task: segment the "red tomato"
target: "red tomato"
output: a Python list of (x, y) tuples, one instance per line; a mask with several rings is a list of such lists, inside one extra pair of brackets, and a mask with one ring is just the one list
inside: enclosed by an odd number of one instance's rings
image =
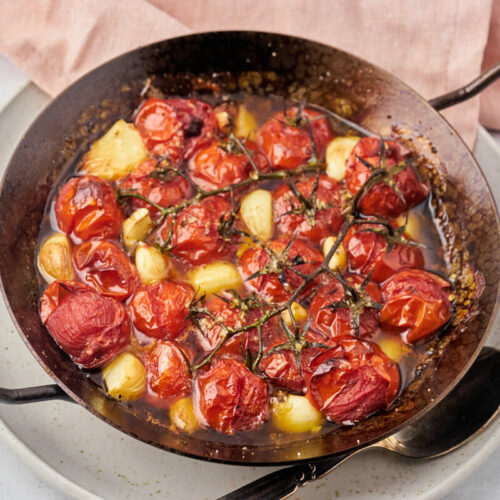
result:
[[(358, 206), (363, 214), (395, 217), (424, 200), (428, 195), (430, 187), (420, 181), (416, 172), (412, 166), (408, 166), (394, 176), (394, 180), (405, 201), (403, 201), (391, 187), (381, 182), (369, 189), (362, 197)], [(358, 157), (362, 158), (375, 168), (379, 166), (380, 139), (372, 137), (365, 137), (358, 142), (347, 161), (346, 178), (347, 187), (352, 194), (356, 194), (370, 176), (372, 172)], [(408, 157), (409, 151), (394, 141), (385, 141), (386, 166), (391, 167), (403, 161)]]
[[(228, 217), (231, 211), (231, 203), (221, 196), (212, 196), (199, 203), (190, 206), (180, 211), (175, 219), (171, 241), (172, 248), (171, 253), (186, 263), (194, 265), (200, 265), (226, 257), (236, 250), (235, 246), (225, 241), (219, 232), (221, 219)], [(159, 230), (161, 241), (165, 241), (169, 232), (170, 224), (170, 219), (168, 218)]]
[[(140, 194), (163, 207), (174, 205), (189, 197), (191, 193), (192, 189), (188, 181), (181, 176), (177, 176), (169, 181), (163, 181), (150, 175), (155, 171), (157, 160), (150, 158), (141, 163), (122, 181), (121, 188), (125, 190), (130, 190)], [(152, 218), (159, 217), (160, 212), (148, 203), (138, 198), (128, 198), (134, 210), (143, 207), (148, 209)]]
[(398, 394), (400, 382), (399, 370), (397, 364), (390, 360), (374, 343), (347, 336), (337, 338), (337, 346), (322, 353), (312, 360), (306, 379), (307, 390), (306, 395), (313, 405), (326, 416), (329, 420), (346, 425), (352, 425), (365, 419), (370, 415), (392, 403)]
[(129, 342), (130, 327), (128, 318), (123, 305), (111, 298), (99, 295), (86, 285), (70, 281), (66, 282), (54, 281), (46, 290), (42, 297), (40, 307), (40, 315), (49, 332), (56, 342), (73, 360), (77, 364), (83, 368), (89, 369), (101, 366), (111, 359)]
[(195, 395), (194, 399), (195, 407), (203, 418), (206, 425), (221, 433), (232, 435), (238, 431), (244, 431), (257, 429), (267, 420), (269, 412), (268, 389), (266, 382), (253, 373), (241, 362), (227, 358), (216, 360), (208, 370), (198, 376), (195, 385)]
[[(242, 152), (236, 153), (228, 152), (226, 147), (215, 139), (211, 144), (199, 151), (198, 154), (191, 159), (189, 165), (189, 172), (192, 179), (200, 188), (207, 191), (217, 189), (234, 184), (238, 183), (248, 178), (253, 168), (246, 154)], [(250, 140), (245, 142), (245, 146), (252, 159), (259, 170), (264, 171), (269, 170), (269, 165), (267, 159), (258, 146)]]
[(435, 274), (426, 271), (413, 269), (400, 271), (387, 280), (382, 287), (382, 293), (384, 301), (384, 306), (380, 313), (380, 320), (382, 325), (402, 333), (404, 340), (409, 343), (413, 343), (434, 333), (446, 324), (451, 317), (451, 305), (449, 300), (450, 284)]
[(147, 372), (148, 387), (169, 405), (176, 401), (191, 394), (192, 390), (192, 382), (189, 370), (186, 361), (179, 348), (175, 343), (168, 341), (160, 341), (153, 347), (145, 361)]
[(60, 190), (55, 201), (55, 215), (59, 228), (64, 232), (84, 241), (93, 238), (118, 238), (123, 218), (122, 213), (116, 201), (112, 187), (104, 181), (94, 176), (86, 175), (81, 177), (75, 177), (69, 180)]
[(181, 159), (188, 159), (200, 148), (209, 142), (214, 136), (218, 128), (218, 122), (210, 105), (196, 99), (169, 98), (165, 100), (149, 98), (142, 105), (135, 119), (135, 125), (149, 150), (159, 155), (166, 155), (175, 163)]
[[(309, 313), (313, 319), (311, 325), (312, 329), (328, 338), (333, 338), (344, 335), (355, 335), (355, 330), (351, 324), (352, 318), (351, 311), (347, 308), (330, 309), (326, 307), (344, 299), (344, 289), (341, 283), (333, 277), (329, 283), (323, 286), (311, 302)], [(363, 311), (359, 319), (359, 335), (362, 339), (371, 337), (380, 330), (378, 317), (378, 313), (375, 309), (369, 308)], [(377, 285), (370, 281), (365, 288), (366, 292), (374, 302), (381, 303), (382, 299), (381, 293)], [(348, 275), (347, 280), (352, 286), (359, 285), (363, 282), (363, 277), (356, 275)]]
[(129, 312), (134, 325), (139, 331), (150, 337), (161, 339), (173, 340), (180, 335), (187, 325), (187, 317), (189, 310), (189, 305), (194, 295), (192, 288), (187, 284), (168, 281), (163, 281), (151, 286), (141, 286), (133, 296), (129, 306)]
[[(297, 233), (303, 238), (308, 238), (315, 242), (320, 242), (323, 238), (337, 234), (341, 227), (343, 220), (341, 205), (341, 196), (338, 183), (321, 174), (316, 193), (318, 209), (315, 214), (313, 227), (304, 214), (286, 214), (293, 209), (302, 208), (302, 205), (290, 188), (285, 184), (280, 185), (273, 193), (274, 205), (274, 216), (279, 232), (288, 235)], [(315, 176), (296, 184), (297, 189), (306, 199), (310, 200), (316, 181)]]
[[(264, 124), (259, 133), (258, 141), (269, 158), (274, 169), (294, 169), (306, 163), (311, 159), (313, 151), (310, 137), (304, 120), (300, 120), (298, 126), (287, 124), (287, 120), (292, 121), (297, 118), (298, 107), (288, 109), (286, 118), (283, 113), (278, 113)], [(322, 113), (304, 108), (302, 115), (310, 120), (310, 126), (320, 162), (323, 158), (326, 147), (333, 137), (327, 118), (315, 119)]]
[[(298, 286), (303, 282), (302, 278), (290, 270), (286, 269), (281, 277), (274, 273), (264, 274), (249, 280), (247, 279), (270, 263), (270, 257), (263, 247), (250, 247), (241, 255), (242, 275), (248, 288), (262, 296), (265, 300), (273, 302), (283, 302), (287, 300)], [(308, 274), (314, 271), (322, 262), (323, 258), (320, 252), (302, 240), (296, 239), (293, 243), (286, 259), (295, 269), (304, 274)], [(270, 243), (269, 248), (279, 257), (286, 248), (289, 238), (282, 237)], [(298, 261), (304, 263), (295, 265), (293, 264)]]
[(371, 279), (375, 282), (379, 283), (384, 281), (397, 272), (405, 268), (424, 268), (424, 257), (421, 249), (415, 246), (402, 244), (394, 244), (390, 252), (387, 254), (387, 242), (383, 235), (365, 230), (382, 226), (372, 224), (352, 227), (348, 232), (343, 243), (348, 257), (349, 267), (351, 271), (366, 275), (372, 272)]
[(259, 365), (260, 370), (269, 378), (273, 385), (297, 392), (301, 393), (305, 392), (305, 381), (302, 373), (298, 368), (296, 359), (294, 353), (290, 350), (283, 350), (272, 353), (268, 353), (272, 347), (282, 344), (282, 342), (273, 346), (266, 352)]
[(126, 299), (135, 289), (137, 278), (134, 268), (125, 254), (114, 244), (107, 241), (99, 241), (93, 240), (76, 246), (73, 251), (73, 259), (75, 267), (79, 272), (79, 276), (82, 281), (86, 282), (98, 292), (104, 295), (110, 296), (120, 301)]

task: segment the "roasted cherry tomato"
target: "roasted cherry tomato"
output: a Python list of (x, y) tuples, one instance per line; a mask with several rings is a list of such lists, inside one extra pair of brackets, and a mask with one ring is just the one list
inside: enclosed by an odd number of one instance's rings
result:
[(130, 332), (130, 327), (127, 315), (122, 304), (111, 298), (100, 295), (89, 287), (80, 283), (55, 281), (46, 289), (41, 299), (40, 310), (41, 319), (56, 342), (73, 360), (77, 364), (83, 368), (89, 369), (101, 366), (113, 357), (129, 342)]
[(278, 113), (264, 124), (259, 133), (258, 141), (269, 158), (274, 169), (294, 169), (308, 162), (313, 157), (313, 148), (306, 121), (308, 119), (319, 162), (323, 159), (326, 147), (333, 137), (327, 118), (321, 118), (321, 113), (308, 109), (303, 109), (301, 114), (296, 106), (287, 110), (286, 116), (282, 113)]
[(151, 286), (141, 286), (133, 296), (129, 306), (130, 315), (134, 325), (139, 331), (150, 337), (161, 339), (173, 340), (178, 337), (187, 326), (187, 317), (190, 303), (194, 295), (192, 288), (187, 284), (168, 281), (163, 281)]
[(383, 326), (401, 333), (406, 342), (413, 343), (426, 337), (436, 332), (450, 320), (452, 311), (449, 296), (451, 288), (449, 283), (435, 274), (421, 270), (404, 270), (390, 277), (382, 286), (382, 293), (384, 301), (384, 306), (380, 313), (380, 320)]
[(60, 190), (55, 201), (55, 215), (59, 228), (68, 235), (72, 235), (83, 241), (93, 238), (118, 238), (123, 218), (122, 213), (116, 201), (112, 187), (104, 181), (94, 176), (86, 175), (81, 177), (75, 177), (69, 180)]
[[(332, 338), (344, 335), (356, 335), (356, 329), (354, 324), (351, 310), (346, 307), (339, 307), (335, 305), (346, 299), (344, 288), (338, 280), (333, 278), (322, 287), (311, 303), (310, 308), (310, 317), (312, 317), (311, 328), (327, 338)], [(364, 278), (358, 275), (347, 275), (347, 281), (361, 297), (361, 302), (364, 298), (377, 305), (382, 302), (381, 292), (376, 284), (370, 281), (361, 289)], [(367, 307), (362, 310), (359, 320), (359, 338), (369, 338), (380, 331), (377, 309)], [(354, 305), (355, 310), (360, 306)]]
[[(189, 174), (193, 181), (201, 188), (206, 191), (217, 189), (241, 182), (249, 177), (249, 175), (254, 169), (248, 157), (244, 152), (240, 151), (238, 146), (232, 146), (235, 151), (230, 149), (230, 142), (224, 143), (215, 140), (210, 144), (201, 150), (190, 160), (189, 167)], [(270, 169), (268, 161), (264, 154), (256, 144), (247, 139), (244, 146), (251, 157), (256, 168), (264, 172)]]
[(423, 268), (425, 263), (423, 254), (420, 248), (409, 244), (404, 244), (394, 243), (389, 253), (387, 253), (388, 244), (386, 239), (383, 235), (372, 231), (383, 227), (375, 224), (365, 225), (352, 227), (348, 232), (343, 244), (348, 256), (349, 267), (351, 271), (365, 275), (371, 273), (371, 280), (378, 283), (383, 282), (395, 273), (405, 268)]
[(159, 341), (153, 348), (145, 360), (145, 364), (147, 371), (147, 379), (150, 390), (156, 394), (168, 405), (183, 397), (190, 395), (192, 391), (192, 382), (189, 370), (184, 356), (179, 347), (174, 342), (168, 341)]
[(337, 338), (337, 345), (331, 349), (324, 351), (311, 361), (306, 377), (307, 390), (306, 395), (313, 405), (331, 421), (347, 425), (351, 425), (363, 420), (375, 412), (388, 406), (398, 394), (400, 383), (399, 367), (381, 351), (376, 344), (348, 336)]
[[(358, 206), (363, 214), (395, 217), (424, 200), (428, 195), (430, 187), (420, 181), (414, 166), (408, 165), (394, 175), (393, 180), (398, 188), (399, 193), (383, 182), (379, 182), (365, 192), (360, 199)], [(385, 164), (380, 164), (381, 143), (379, 138), (365, 137), (358, 142), (347, 161), (346, 182), (349, 191), (354, 195), (359, 191), (375, 169), (380, 168), (385, 168), (389, 170), (396, 165), (406, 160), (409, 154), (408, 150), (394, 141), (384, 141), (384, 148)], [(374, 167), (371, 169), (362, 162), (360, 158)]]
[(136, 273), (127, 256), (114, 244), (107, 241), (92, 240), (76, 246), (73, 251), (73, 259), (75, 267), (78, 270), (80, 278), (101, 294), (113, 297), (121, 301), (127, 298), (134, 290), (136, 285), (137, 279)]
[[(317, 180), (316, 176), (296, 184), (296, 189), (306, 199), (303, 201), (298, 199), (287, 184), (282, 184), (273, 192), (275, 220), (280, 233), (288, 235), (297, 233), (303, 238), (308, 238), (315, 242), (320, 242), (323, 238), (337, 234), (343, 222), (341, 203), (341, 197), (338, 183), (322, 174)], [(307, 215), (310, 211), (315, 223), (312, 226)], [(299, 209), (303, 213), (289, 213)], [(307, 206), (306, 202), (313, 207)]]
[[(271, 269), (277, 262), (282, 261), (303, 274), (308, 274), (314, 271), (322, 262), (323, 258), (320, 252), (302, 240), (295, 239), (285, 255), (285, 250), (291, 238), (282, 237), (271, 242), (269, 248), (274, 254), (275, 263), (263, 247), (251, 247), (246, 250), (241, 257), (242, 273), (248, 288), (262, 296), (266, 300), (273, 302), (283, 302), (287, 300), (298, 286), (302, 283), (303, 279), (291, 270), (287, 269), (278, 274)], [(250, 279), (254, 274), (263, 270), (265, 273)]]
[(259, 368), (274, 385), (293, 391), (301, 393), (305, 392), (305, 381), (302, 373), (298, 367), (295, 355), (291, 350), (278, 350), (274, 353), (272, 349), (280, 345), (280, 342), (267, 350), (259, 364)]
[(140, 109), (135, 119), (135, 125), (149, 150), (159, 155), (166, 156), (174, 163), (181, 159), (188, 159), (201, 147), (208, 143), (213, 137), (218, 128), (218, 123), (212, 108), (207, 104), (196, 99), (170, 98), (166, 100), (151, 98), (146, 100)]
[[(221, 221), (229, 217), (231, 210), (231, 203), (222, 196), (212, 196), (199, 203), (187, 207), (179, 212), (174, 222), (171, 240), (171, 253), (186, 263), (194, 265), (201, 265), (227, 256), (235, 251), (235, 246), (228, 243), (219, 232)], [(171, 221), (168, 217), (160, 229), (160, 239), (163, 243), (169, 235)]]
[(233, 359), (224, 358), (216, 360), (208, 370), (200, 374), (196, 380), (194, 401), (195, 407), (204, 420), (204, 424), (221, 433), (231, 435), (238, 431), (244, 431), (257, 429), (267, 420), (269, 412), (268, 401), (268, 387), (265, 381), (254, 374), (242, 363)]
[[(156, 168), (157, 160), (150, 158), (141, 163), (123, 180), (120, 186), (122, 190), (128, 190), (140, 194), (163, 207), (167, 207), (180, 202), (190, 196), (192, 189), (188, 181), (179, 175), (171, 176), (167, 173), (162, 177), (159, 169)], [(152, 218), (158, 217), (161, 213), (150, 204), (138, 198), (129, 198), (133, 210), (143, 207), (148, 209)]]

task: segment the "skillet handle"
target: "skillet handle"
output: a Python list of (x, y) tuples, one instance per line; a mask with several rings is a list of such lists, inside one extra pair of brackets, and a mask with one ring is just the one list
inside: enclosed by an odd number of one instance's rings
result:
[(11, 404), (21, 404), (44, 401), (58, 399), (68, 401), (73, 401), (59, 386), (55, 384), (17, 389), (0, 388), (0, 403)]
[(340, 455), (321, 462), (307, 463), (281, 469), (270, 474), (264, 476), (234, 491), (219, 498), (218, 500), (274, 500), (287, 498), (301, 487), (309, 482), (319, 478), (332, 470), (350, 457), (357, 453), (356, 451)]
[(476, 95), (499, 78), (500, 78), (500, 63), (497, 63), (477, 78), (463, 87), (429, 100), (429, 104), (438, 111), (462, 102)]

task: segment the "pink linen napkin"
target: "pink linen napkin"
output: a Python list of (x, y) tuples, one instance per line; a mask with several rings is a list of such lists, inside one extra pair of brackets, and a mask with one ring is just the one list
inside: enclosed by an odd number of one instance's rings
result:
[[(358, 1), (346, 0), (255, 0), (251, 3), (244, 0), (146, 0), (80, 0), (74, 3), (63, 0), (0, 0), (0, 50), (25, 71), (35, 82), (53, 96), (81, 75), (103, 62), (128, 50), (159, 40), (192, 32), (229, 29), (242, 29), (280, 32), (312, 39), (341, 48), (383, 67), (406, 82), (428, 99), (464, 85), (480, 73), (487, 42), (484, 65), (500, 60), (500, 0), (484, 0), (477, 2), (466, 0), (451, 0), (412, 2), (401, 0)], [(473, 145), (479, 114), (479, 97), (443, 112), (469, 145)], [(499, 85), (487, 93), (487, 104), (481, 108), (487, 125), (500, 129), (500, 89)]]

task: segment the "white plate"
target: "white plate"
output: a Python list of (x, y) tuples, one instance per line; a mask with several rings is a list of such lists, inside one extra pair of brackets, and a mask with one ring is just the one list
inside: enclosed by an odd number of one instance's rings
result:
[[(131, 438), (110, 427), (79, 406), (69, 403), (53, 401), (21, 406), (0, 406), (0, 436), (33, 471), (67, 496), (73, 498), (90, 498), (94, 495), (108, 499), (146, 498), (153, 497), (184, 499), (217, 497), (275, 469), (216, 465), (178, 456), (152, 447)], [(439, 498), (453, 489), (497, 449), (500, 442), (500, 420), (496, 421), (487, 431), (457, 452), (433, 461), (416, 461), (377, 451), (371, 451), (355, 457), (322, 480), (310, 484), (297, 494), (302, 500), (324, 498), (360, 499), (415, 498), (424, 499)], [(0, 349), (0, 384), (7, 387), (19, 387), (49, 383), (49, 378), (32, 357), (15, 330), (2, 302), (0, 306), (0, 329), (3, 333)], [(48, 98), (31, 84), (0, 114), (0, 165), (4, 167), (17, 141)], [(493, 185), (500, 185), (500, 155), (493, 140), (482, 129), (477, 146), (477, 155)], [(498, 327), (488, 343), (500, 347), (500, 333)]]

